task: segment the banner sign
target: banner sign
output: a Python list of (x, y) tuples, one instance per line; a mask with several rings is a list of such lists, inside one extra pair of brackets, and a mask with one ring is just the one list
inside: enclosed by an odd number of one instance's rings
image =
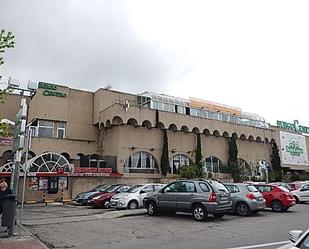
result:
[(86, 168), (80, 167), (82, 168), (74, 168), (73, 173), (112, 173), (112, 168)]
[(309, 127), (307, 127), (299, 125), (298, 119), (297, 121), (296, 119), (292, 125), (292, 123), (288, 123), (283, 121), (277, 121), (277, 126), (281, 128), (286, 129), (292, 130), (298, 133), (309, 133)]
[(306, 145), (305, 136), (300, 135), (286, 132), (280, 131), (280, 142), (281, 146), (282, 162), (283, 164), (302, 165), (309, 165)]
[(3, 146), (12, 146), (14, 141), (14, 137), (13, 136), (10, 136), (6, 137), (0, 137), (0, 145)]

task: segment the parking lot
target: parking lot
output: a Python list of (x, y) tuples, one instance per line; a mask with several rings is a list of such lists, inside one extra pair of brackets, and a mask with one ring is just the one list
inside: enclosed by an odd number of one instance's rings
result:
[(266, 248), (270, 249), (279, 247), (288, 240), (288, 231), (294, 229), (309, 229), (309, 204), (301, 204), (295, 206), (287, 212), (275, 213), (269, 210), (260, 213), (251, 217), (240, 217), (233, 215), (227, 215), (220, 219), (216, 219), (210, 216), (206, 222), (198, 222), (193, 220), (191, 215), (179, 213), (172, 216), (163, 216), (149, 217), (144, 210), (132, 210), (115, 211), (89, 208), (84, 206), (74, 206), (68, 205), (64, 206), (52, 205), (45, 206), (41, 205), (27, 206), (24, 213), (24, 222), (28, 230), (35, 234), (50, 248), (87, 248), (91, 249), (108, 248), (136, 248), (168, 248), (189, 249), (205, 248), (209, 249), (242, 248)]

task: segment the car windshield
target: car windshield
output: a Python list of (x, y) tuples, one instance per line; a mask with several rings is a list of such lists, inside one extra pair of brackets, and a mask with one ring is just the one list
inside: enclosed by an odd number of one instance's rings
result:
[(246, 186), (249, 192), (259, 192), (256, 187), (251, 185), (248, 185)]
[(100, 185), (96, 187), (89, 191), (93, 192), (97, 192), (102, 188), (107, 185)]
[(106, 188), (106, 192), (110, 192), (108, 193), (114, 192), (118, 187), (119, 189), (119, 185), (114, 185), (110, 186), (107, 190)]
[(215, 181), (210, 181), (211, 185), (215, 192), (229, 192), (229, 191), (222, 183)]
[(128, 190), (125, 192), (133, 193), (139, 191), (139, 189), (144, 185), (136, 185), (132, 187)]

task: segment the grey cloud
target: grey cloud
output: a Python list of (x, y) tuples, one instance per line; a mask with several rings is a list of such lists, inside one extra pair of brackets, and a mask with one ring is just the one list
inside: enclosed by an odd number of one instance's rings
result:
[(0, 22), (5, 29), (13, 31), (16, 36), (16, 48), (7, 52), (5, 56), (6, 62), (2, 68), (3, 73), (24, 80), (32, 79), (63, 84), (78, 88), (93, 90), (111, 83), (113, 89), (140, 92), (145, 90), (162, 91), (167, 89), (166, 85), (171, 77), (179, 68), (178, 64), (181, 58), (172, 53), (140, 39), (130, 21), (125, 2), (121, 1), (84, 1), (80, 0), (68, 1), (43, 1), (39, 0), (23, 1), (12, 0), (1, 3), (1, 9)]

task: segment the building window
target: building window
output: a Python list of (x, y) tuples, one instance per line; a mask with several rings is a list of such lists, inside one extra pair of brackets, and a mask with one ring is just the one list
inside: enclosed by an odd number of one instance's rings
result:
[(158, 173), (158, 165), (156, 159), (150, 154), (146, 152), (137, 152), (129, 157), (126, 161), (124, 165), (124, 172), (133, 173)]
[(64, 122), (48, 121), (44, 120), (37, 120), (33, 122), (30, 127), (31, 131), (31, 136), (34, 137), (53, 138), (65, 139), (65, 135), (66, 123)]
[(180, 168), (184, 166), (188, 166), (190, 164), (190, 160), (188, 156), (180, 154), (178, 155), (173, 156), (172, 161), (170, 165), (170, 168), (169, 173), (174, 174), (179, 174), (179, 172)]
[(40, 120), (39, 122), (38, 120), (38, 137), (53, 138), (54, 134), (54, 122), (48, 121), (44, 121)]
[(206, 158), (206, 159), (204, 163), (204, 172), (207, 172), (220, 173), (220, 166), (221, 168), (223, 164), (221, 160), (218, 158), (214, 156), (213, 156)]
[(57, 129), (57, 138), (64, 139), (65, 137), (65, 123), (63, 122), (58, 122), (56, 123)]

